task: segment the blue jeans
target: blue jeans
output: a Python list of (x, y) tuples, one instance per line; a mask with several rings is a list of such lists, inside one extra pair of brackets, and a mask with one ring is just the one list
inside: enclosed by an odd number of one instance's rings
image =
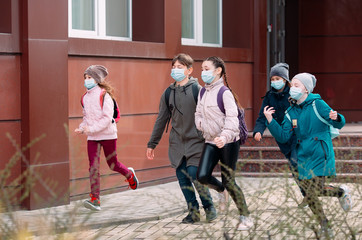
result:
[(199, 204), (196, 198), (195, 189), (194, 191), (193, 182), (195, 187), (199, 194), (204, 209), (208, 208), (213, 205), (212, 198), (208, 188), (196, 181), (196, 176), (198, 167), (194, 166), (187, 166), (185, 158), (184, 158), (180, 166), (176, 170), (176, 174), (179, 184), (188, 206), (188, 210), (195, 209), (199, 209)]

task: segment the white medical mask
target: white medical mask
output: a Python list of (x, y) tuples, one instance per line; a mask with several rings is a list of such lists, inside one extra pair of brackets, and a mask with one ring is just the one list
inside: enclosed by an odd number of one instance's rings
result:
[(282, 80), (271, 81), (271, 87), (272, 87), (277, 90), (279, 90), (283, 88), (285, 84), (284, 80), (280, 79)]
[(84, 82), (84, 86), (89, 90), (96, 86), (97, 84), (93, 78), (88, 78), (90, 79), (85, 79)]
[(211, 70), (207, 71), (202, 71), (201, 77), (204, 82), (208, 84), (210, 84), (215, 78), (215, 76), (213, 74), (214, 70)]
[(185, 79), (186, 77), (184, 73), (185, 69), (181, 69), (176, 68), (172, 69), (171, 70), (171, 76), (175, 81), (179, 82)]
[(299, 100), (303, 95), (302, 89), (295, 87), (291, 87), (289, 93), (290, 93), (290, 97), (296, 100)]

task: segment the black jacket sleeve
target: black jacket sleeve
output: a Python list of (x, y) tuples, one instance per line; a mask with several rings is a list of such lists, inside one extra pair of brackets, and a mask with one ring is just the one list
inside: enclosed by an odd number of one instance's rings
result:
[(164, 92), (160, 100), (158, 117), (157, 118), (149, 141), (147, 145), (148, 148), (152, 148), (152, 149), (156, 148), (156, 147), (161, 139), (166, 126), (168, 120), (170, 116), (170, 113), (168, 108), (166, 105), (165, 96), (165, 92)]
[(265, 107), (269, 105), (269, 100), (268, 93), (267, 93), (263, 100), (261, 108), (259, 112), (259, 115), (256, 121), (253, 133), (253, 137), (258, 132), (260, 132), (262, 136), (266, 128), (266, 118), (263, 112)]

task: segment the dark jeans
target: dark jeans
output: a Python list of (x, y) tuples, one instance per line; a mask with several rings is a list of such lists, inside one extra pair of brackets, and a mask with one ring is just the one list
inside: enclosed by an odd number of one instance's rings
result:
[(341, 197), (344, 193), (343, 189), (325, 184), (326, 177), (315, 177), (311, 179), (300, 180), (300, 183), (306, 194), (306, 199), (309, 206), (314, 215), (318, 218), (317, 219), (322, 226), (328, 223), (328, 221), (323, 210), (321, 202), (318, 198), (319, 196), (336, 197)]
[[(239, 211), (240, 215), (248, 216), (249, 213), (245, 199), (242, 191), (235, 181), (234, 171), (236, 168), (236, 161), (237, 163), (240, 148), (240, 144), (239, 141), (227, 144), (223, 148), (219, 148), (215, 145), (205, 143), (199, 166), (197, 176), (198, 180), (203, 184), (207, 184), (210, 188), (214, 189), (219, 192), (223, 192), (226, 188), (236, 205)], [(222, 182), (212, 176), (213, 169), (217, 164), (220, 159), (221, 165), (221, 172)]]
[(196, 181), (197, 166), (187, 166), (186, 159), (184, 158), (180, 166), (176, 170), (176, 174), (179, 184), (188, 206), (188, 210), (195, 209), (199, 209), (199, 204), (196, 198), (195, 190), (194, 189), (193, 184), (198, 192), (204, 209), (209, 207), (213, 205), (212, 198), (208, 188)]

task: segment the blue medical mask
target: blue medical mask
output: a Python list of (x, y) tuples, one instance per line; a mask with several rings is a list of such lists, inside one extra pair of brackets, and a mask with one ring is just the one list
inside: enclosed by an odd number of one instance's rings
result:
[(302, 89), (295, 87), (291, 87), (289, 93), (290, 93), (290, 97), (296, 100), (299, 100), (303, 95)]
[(201, 77), (204, 82), (208, 84), (210, 84), (215, 78), (215, 76), (213, 74), (214, 70), (211, 70), (207, 71), (202, 71)]
[(91, 79), (85, 79), (84, 82), (84, 86), (89, 90), (96, 86), (97, 84), (93, 78), (89, 78)]
[(285, 85), (285, 84), (284, 80), (280, 79), (282, 80), (271, 81), (271, 87), (272, 87), (277, 90), (278, 90), (282, 89)]
[(171, 70), (171, 76), (175, 81), (179, 82), (185, 79), (186, 77), (184, 73), (185, 69), (181, 69), (176, 68), (172, 69)]

